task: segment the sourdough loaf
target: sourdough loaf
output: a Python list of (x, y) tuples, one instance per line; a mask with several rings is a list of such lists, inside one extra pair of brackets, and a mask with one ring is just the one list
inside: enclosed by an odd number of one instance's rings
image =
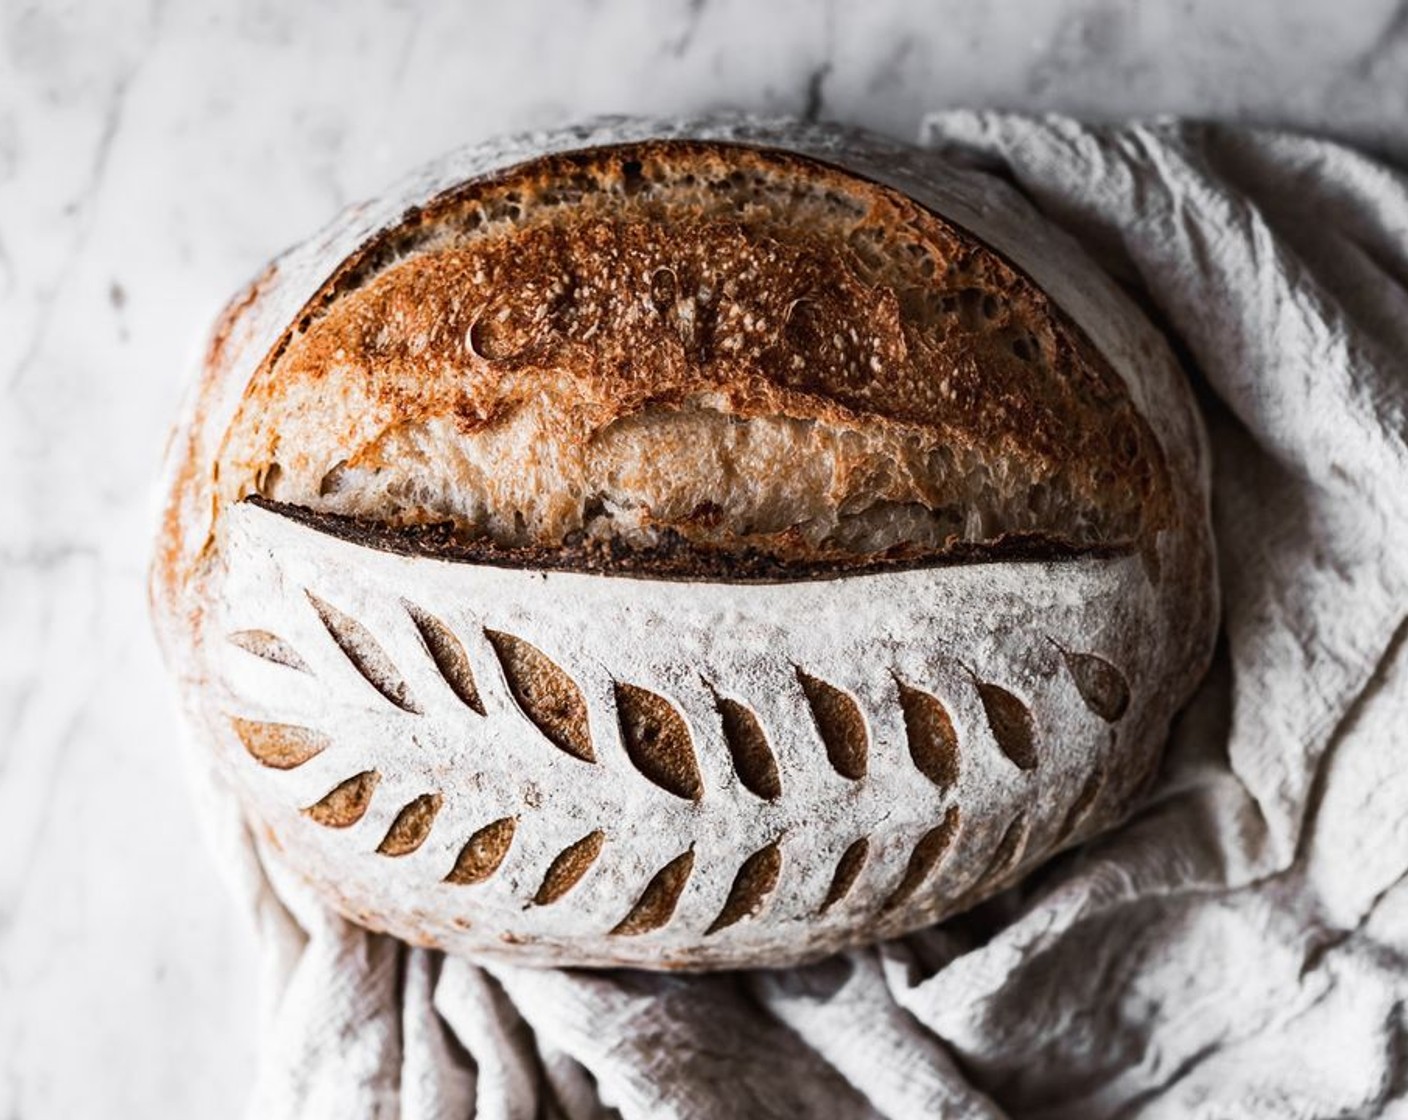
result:
[(993, 893), (1051, 854), (1119, 820), (1152, 776), (1170, 719), (1204, 671), (1215, 623), (1204, 440), (1186, 387), (1162, 340), (1077, 250), (995, 184), (872, 136), (798, 124), (612, 125), (520, 140), (452, 156), (278, 262), (226, 313), (171, 451), (171, 493), (153, 572), (153, 606), (198, 739), (243, 801), (266, 858), (309, 881), (355, 921), (422, 943), (536, 963), (698, 968), (790, 963), (931, 922)]

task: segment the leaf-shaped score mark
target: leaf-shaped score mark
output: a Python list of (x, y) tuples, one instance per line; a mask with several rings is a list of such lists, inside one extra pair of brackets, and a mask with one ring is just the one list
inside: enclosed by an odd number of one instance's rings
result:
[(301, 726), (255, 721), (232, 717), (231, 723), (247, 752), (260, 764), (273, 769), (288, 770), (300, 766), (326, 749), (330, 742), (326, 736)]
[(926, 832), (915, 845), (903, 877), (881, 908), (885, 911), (892, 910), (910, 899), (927, 880), (951, 846), (958, 831), (960, 816), (958, 807), (949, 807), (940, 824)]
[(409, 713), (419, 714), (420, 709), (411, 694), (409, 687), (390, 659), (368, 630), (359, 622), (308, 591), (307, 597), (327, 631), (347, 659), (363, 678), (393, 705)]
[(666, 791), (686, 800), (699, 800), (704, 792), (688, 728), (683, 718), (671, 703), (662, 696), (634, 685), (616, 682), (615, 696), (623, 743), (633, 764), (646, 778)]
[(405, 603), (406, 607), (435, 666), (449, 687), (465, 706), (482, 716), (485, 712), (468, 657), (462, 645), (451, 630), (438, 619), (411, 603)]
[(591, 763), (596, 761), (590, 737), (587, 706), (580, 690), (570, 676), (533, 645), (513, 635), (486, 629), (486, 635), (503, 669), (505, 680), (514, 699), (524, 714), (555, 746), (575, 758)]
[(687, 884), (694, 865), (694, 853), (689, 849), (668, 863), (656, 873), (626, 916), (610, 931), (612, 935), (634, 936), (660, 928), (669, 921)]
[(1025, 812), (1019, 812), (1009, 824), (995, 850), (987, 870), (979, 882), (985, 886), (1000, 880), (1014, 869), (1020, 861), (1025, 845), (1027, 830)]
[(1097, 716), (1108, 723), (1115, 723), (1125, 714), (1130, 702), (1130, 689), (1124, 674), (1110, 662), (1095, 654), (1070, 651), (1057, 644), (1078, 691), (1087, 707)]
[(706, 935), (714, 934), (758, 912), (777, 885), (780, 875), (782, 860), (778, 842), (774, 842), (751, 854), (740, 867), (721, 911), (706, 931)]
[(1084, 822), (1103, 792), (1106, 776), (1106, 771), (1103, 765), (1097, 765), (1087, 777), (1075, 801), (1068, 811), (1053, 843), (1053, 848), (1063, 844)]
[(819, 909), (819, 913), (825, 913), (847, 896), (857, 880), (865, 864), (869, 851), (869, 838), (860, 837), (849, 845), (838, 861), (826, 896)]
[(863, 778), (866, 774), (868, 755), (868, 733), (864, 718), (856, 702), (850, 695), (827, 682), (806, 673), (798, 667), (797, 676), (812, 712), (815, 724), (825, 746), (830, 763), (839, 775), (853, 781)]
[(755, 714), (744, 705), (734, 700), (715, 694), (716, 709), (721, 717), (724, 736), (738, 777), (743, 786), (758, 797), (771, 801), (780, 797), (782, 791), (778, 768), (765, 734)]
[(260, 659), (305, 673), (310, 671), (306, 663), (293, 647), (273, 633), (263, 630), (244, 630), (229, 634), (228, 640), (233, 644)]
[(990, 728), (999, 747), (1008, 759), (1024, 771), (1033, 770), (1038, 764), (1035, 725), (1029, 709), (1016, 695), (997, 685), (974, 679)]
[(957, 782), (959, 774), (959, 746), (957, 734), (946, 708), (931, 694), (909, 687), (896, 679), (910, 754), (916, 768), (940, 789), (947, 790)]
[(517, 821), (511, 817), (497, 820), (475, 832), (461, 850), (454, 866), (445, 878), (446, 882), (458, 885), (471, 885), (485, 881), (496, 872), (508, 854), (516, 831)]
[(343, 781), (317, 802), (303, 810), (308, 817), (324, 827), (346, 828), (358, 822), (367, 811), (381, 775), (375, 771), (365, 771)]
[(536, 905), (548, 905), (556, 901), (572, 890), (591, 868), (600, 854), (606, 839), (604, 832), (595, 830), (563, 850), (551, 863), (533, 900)]
[(435, 793), (420, 795), (401, 809), (376, 851), (380, 854), (393, 857), (404, 856), (417, 850), (428, 837), (442, 802), (441, 794)]

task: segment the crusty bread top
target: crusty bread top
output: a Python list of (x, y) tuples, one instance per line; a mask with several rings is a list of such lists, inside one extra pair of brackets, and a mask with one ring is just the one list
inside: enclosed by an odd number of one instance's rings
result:
[(458, 547), (526, 556), (603, 546), (613, 556), (698, 557), (751, 554), (798, 566), (892, 558), (968, 558), (1036, 542), (1059, 550), (1139, 546), (1175, 516), (1162, 452), (1119, 377), (1073, 323), (1020, 271), (972, 236), (892, 189), (798, 155), (720, 143), (655, 141), (543, 157), (441, 196), (368, 244), (331, 278), (252, 380), (218, 459), (219, 499), (263, 498), (393, 528), (434, 526)]

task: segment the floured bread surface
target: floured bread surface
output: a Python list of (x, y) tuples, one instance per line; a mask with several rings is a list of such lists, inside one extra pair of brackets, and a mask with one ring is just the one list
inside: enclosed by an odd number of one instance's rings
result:
[(897, 191), (799, 155), (714, 143), (655, 141), (546, 157), (463, 187), (408, 212), (338, 270), (251, 383), (219, 456), (219, 496), (227, 502), (255, 494), (289, 505), (402, 527), (447, 523), (456, 541), (494, 548), (551, 550), (605, 542), (618, 552), (678, 545), (705, 556), (749, 550), (789, 562), (936, 555), (1015, 539), (1078, 546), (1127, 546), (1170, 521), (1168, 472), (1156, 441), (1108, 363), (1038, 288), (996, 252)]
[(270, 878), (294, 877), (362, 925), (460, 954), (534, 964), (698, 969), (791, 964), (939, 921), (1008, 886), (1049, 856), (1122, 820), (1154, 777), (1169, 724), (1206, 669), (1217, 625), (1206, 445), (1189, 389), (1163, 339), (1081, 252), (1002, 185), (873, 137), (816, 124), (616, 122), (452, 154), (279, 260), (222, 320), (170, 454), (170, 490), (152, 574), (154, 616), (212, 774), (238, 797)]

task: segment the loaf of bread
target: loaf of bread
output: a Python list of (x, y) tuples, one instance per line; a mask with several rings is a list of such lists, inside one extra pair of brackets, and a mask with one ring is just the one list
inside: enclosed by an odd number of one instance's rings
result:
[(1217, 620), (1203, 433), (1181, 374), (1157, 333), (1079, 251), (1002, 188), (923, 153), (835, 127), (737, 121), (674, 126), (632, 121), (504, 142), (448, 158), (275, 263), (225, 314), (170, 452), (170, 495), (153, 568), (153, 609), (199, 745), (242, 801), (264, 858), (307, 880), (349, 918), (424, 945), (541, 964), (700, 968), (788, 964), (928, 924), (993, 894), (1042, 860), (1123, 818), (1154, 775), (1169, 722), (1205, 669)]

